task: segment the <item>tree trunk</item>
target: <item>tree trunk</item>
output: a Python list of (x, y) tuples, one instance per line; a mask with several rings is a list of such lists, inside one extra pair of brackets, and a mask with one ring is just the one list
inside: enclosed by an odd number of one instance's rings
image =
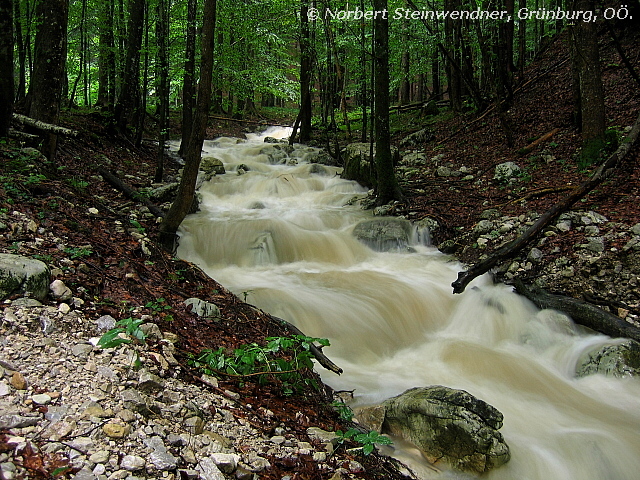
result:
[(312, 67), (310, 37), (308, 13), (309, 11), (309, 0), (302, 0), (300, 14), (300, 53), (301, 57), (300, 64), (300, 89), (301, 99), (299, 121), (300, 119), (300, 132), (299, 137), (301, 142), (306, 142), (310, 140), (311, 136), (312, 105), (311, 96), (311, 74)]
[(200, 78), (194, 123), (185, 157), (185, 164), (177, 195), (160, 228), (160, 242), (168, 251), (174, 251), (176, 242), (176, 233), (185, 216), (189, 213), (193, 203), (195, 188), (201, 157), (201, 152), (206, 132), (208, 113), (211, 101), (213, 62), (214, 39), (216, 16), (216, 0), (205, 0), (203, 19), (203, 33)]
[(407, 32), (408, 28), (408, 21), (406, 20), (402, 22), (401, 44), (403, 50), (401, 56), (401, 70), (402, 78), (399, 93), (399, 104), (404, 105), (410, 103), (411, 99), (411, 92), (410, 90), (411, 86), (409, 77), (410, 71), (409, 41)]
[(185, 72), (183, 78), (183, 94), (182, 117), (182, 135), (179, 153), (182, 157), (184, 155), (190, 136), (193, 120), (193, 112), (196, 94), (195, 89), (195, 60), (196, 26), (197, 0), (188, 0), (187, 11), (187, 31), (184, 68)]
[(12, 116), (14, 96), (13, 61), (13, 0), (0, 0), (0, 138), (7, 136)]
[[(605, 109), (598, 40), (598, 30), (595, 22), (577, 22), (574, 39), (575, 43), (577, 67), (579, 74), (579, 82), (581, 117), (583, 147), (579, 160), (586, 165), (597, 162), (601, 150), (605, 144), (604, 136), (605, 132)], [(592, 0), (576, 0), (576, 10), (595, 10), (595, 5)]]
[(140, 105), (139, 78), (140, 61), (144, 22), (145, 0), (129, 0), (129, 16), (125, 66), (124, 69), (124, 75), (120, 94), (116, 105), (115, 112), (116, 119), (119, 130), (124, 133), (128, 124), (131, 123), (137, 125), (136, 119)]
[(154, 182), (158, 183), (162, 182), (164, 169), (165, 144), (168, 139), (168, 133), (169, 127), (168, 123), (169, 103), (169, 61), (168, 56), (169, 26), (168, 9), (166, 0), (158, 0), (158, 18), (156, 26), (156, 38), (158, 49), (158, 74), (159, 78), (158, 87), (158, 103), (157, 107), (158, 121), (158, 147), (156, 168)]
[(98, 26), (99, 41), (98, 50), (98, 84), (97, 105), (104, 107), (112, 106), (114, 97), (113, 92), (113, 87), (115, 71), (115, 65), (112, 71), (112, 65), (115, 55), (113, 51), (114, 47), (113, 34), (113, 4), (110, 2), (105, 2), (101, 4), (100, 19)]
[[(36, 36), (34, 69), (29, 90), (30, 102), (29, 116), (37, 120), (53, 124), (57, 123), (60, 107), (63, 83), (65, 79), (65, 65), (67, 41), (68, 0), (41, 0), (37, 6), (36, 15), (40, 22), (40, 27)], [(43, 152), (50, 161), (54, 159), (57, 146), (57, 136), (53, 134), (47, 134), (44, 140)]]
[(16, 92), (15, 99), (18, 102), (24, 100), (26, 93), (26, 70), (27, 46), (23, 38), (22, 25), (22, 12), (19, 0), (13, 0), (14, 9), (15, 31), (15, 42), (17, 47), (19, 71), (18, 78), (18, 84)]
[[(395, 175), (390, 142), (389, 117), (389, 67), (388, 62), (389, 58), (388, 39), (388, 18), (374, 18), (374, 43), (375, 83), (375, 110), (374, 114), (376, 135), (376, 148), (375, 159), (377, 175), (377, 195), (376, 204), (382, 205), (399, 198), (399, 189)], [(387, 0), (373, 0), (374, 11), (382, 11), (387, 9)]]

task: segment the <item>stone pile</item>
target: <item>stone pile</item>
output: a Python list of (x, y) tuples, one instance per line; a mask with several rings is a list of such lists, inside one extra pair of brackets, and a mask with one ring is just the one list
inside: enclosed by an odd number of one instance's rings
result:
[[(239, 393), (218, 389), (216, 378), (204, 376), (199, 384), (180, 381), (183, 369), (174, 356), (176, 335), (161, 332), (155, 323), (142, 324), (143, 329), (157, 348), (152, 350), (144, 345), (125, 344), (115, 348), (104, 349), (97, 346), (100, 336), (116, 324), (109, 315), (92, 320), (66, 303), (48, 307), (33, 299), (20, 299), (5, 303), (0, 330), (0, 432), (0, 479), (28, 478), (26, 467), (33, 458), (74, 468), (69, 477), (78, 480), (108, 480), (148, 478), (217, 480), (226, 478), (255, 479), (270, 466), (270, 459), (291, 459), (304, 455), (318, 463), (318, 468), (335, 478), (362, 470), (362, 466), (346, 460), (353, 469), (334, 469), (327, 460), (333, 452), (336, 435), (312, 426), (303, 439), (283, 426), (268, 435), (253, 427), (250, 421), (235, 413), (241, 408)], [(251, 414), (271, 418), (274, 413), (261, 409)]]

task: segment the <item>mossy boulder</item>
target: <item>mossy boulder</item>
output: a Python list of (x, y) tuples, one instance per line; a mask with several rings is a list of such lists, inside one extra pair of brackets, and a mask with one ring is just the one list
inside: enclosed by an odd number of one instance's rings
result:
[(46, 264), (38, 260), (11, 254), (0, 254), (0, 300), (3, 300), (13, 293), (18, 293), (40, 300), (44, 300), (48, 294), (50, 281), (50, 271)]

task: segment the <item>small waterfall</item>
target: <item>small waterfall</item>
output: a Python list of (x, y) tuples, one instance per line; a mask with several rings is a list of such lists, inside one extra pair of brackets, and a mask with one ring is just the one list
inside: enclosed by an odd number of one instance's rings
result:
[[(575, 364), (584, 352), (613, 341), (605, 336), (587, 334), (564, 315), (548, 310), (541, 311), (503, 285), (495, 285), (487, 278), (477, 278), (462, 295), (452, 295), (450, 285), (462, 267), (430, 246), (428, 228), (412, 229), (408, 247), (376, 252), (353, 236), (354, 225), (373, 218), (370, 212), (361, 210), (353, 201), (367, 193), (360, 185), (339, 178), (339, 168), (313, 164), (314, 150), (307, 147), (290, 149), (288, 145), (263, 143), (264, 136), (286, 137), (286, 130), (279, 129), (252, 136), (246, 141), (221, 139), (205, 143), (206, 154), (223, 160), (227, 173), (213, 178), (199, 189), (203, 198), (202, 211), (187, 218), (181, 227), (179, 256), (198, 264), (214, 278), (258, 307), (291, 321), (308, 335), (330, 338), (332, 345), (326, 352), (346, 372), (340, 377), (319, 369), (324, 381), (336, 389), (355, 390), (355, 404), (374, 404), (412, 387), (439, 384), (465, 390), (498, 408), (505, 416), (502, 432), (511, 449), (512, 461), (486, 475), (486, 479), (574, 480), (636, 479), (640, 468), (640, 380), (612, 378), (596, 375), (575, 379)], [(425, 467), (423, 478), (470, 478), (454, 472), (436, 473)], [(238, 165), (247, 173), (239, 175)]]

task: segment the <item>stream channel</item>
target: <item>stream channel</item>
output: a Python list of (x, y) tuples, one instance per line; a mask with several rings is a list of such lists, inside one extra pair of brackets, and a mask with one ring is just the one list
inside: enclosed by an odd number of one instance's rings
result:
[[(201, 185), (201, 211), (187, 217), (181, 227), (178, 256), (199, 265), (213, 278), (247, 301), (298, 326), (306, 335), (331, 339), (331, 346), (323, 352), (345, 371), (340, 377), (319, 367), (324, 382), (337, 390), (355, 390), (354, 405), (375, 404), (415, 386), (441, 385), (464, 390), (492, 405), (504, 414), (503, 434), (511, 452), (511, 461), (482, 477), (490, 480), (616, 480), (640, 478), (640, 379), (607, 377), (599, 374), (576, 379), (575, 368), (582, 354), (599, 346), (616, 342), (606, 336), (589, 334), (556, 311), (538, 309), (504, 285), (493, 285), (488, 277), (477, 278), (461, 295), (453, 295), (451, 284), (463, 266), (427, 243), (424, 232), (416, 232), (410, 251), (376, 252), (351, 235), (356, 223), (373, 217), (371, 212), (349, 202), (367, 191), (356, 183), (340, 179), (338, 168), (315, 165), (304, 160), (310, 147), (301, 147), (288, 154), (263, 142), (264, 135), (286, 138), (288, 130), (273, 128), (262, 135), (248, 135), (248, 141), (226, 138), (205, 142), (203, 155), (223, 160), (226, 172)], [(433, 472), (407, 450), (398, 455), (419, 471), (422, 478), (473, 478), (455, 471)], [(240, 176), (237, 168), (243, 164), (249, 170)]]

